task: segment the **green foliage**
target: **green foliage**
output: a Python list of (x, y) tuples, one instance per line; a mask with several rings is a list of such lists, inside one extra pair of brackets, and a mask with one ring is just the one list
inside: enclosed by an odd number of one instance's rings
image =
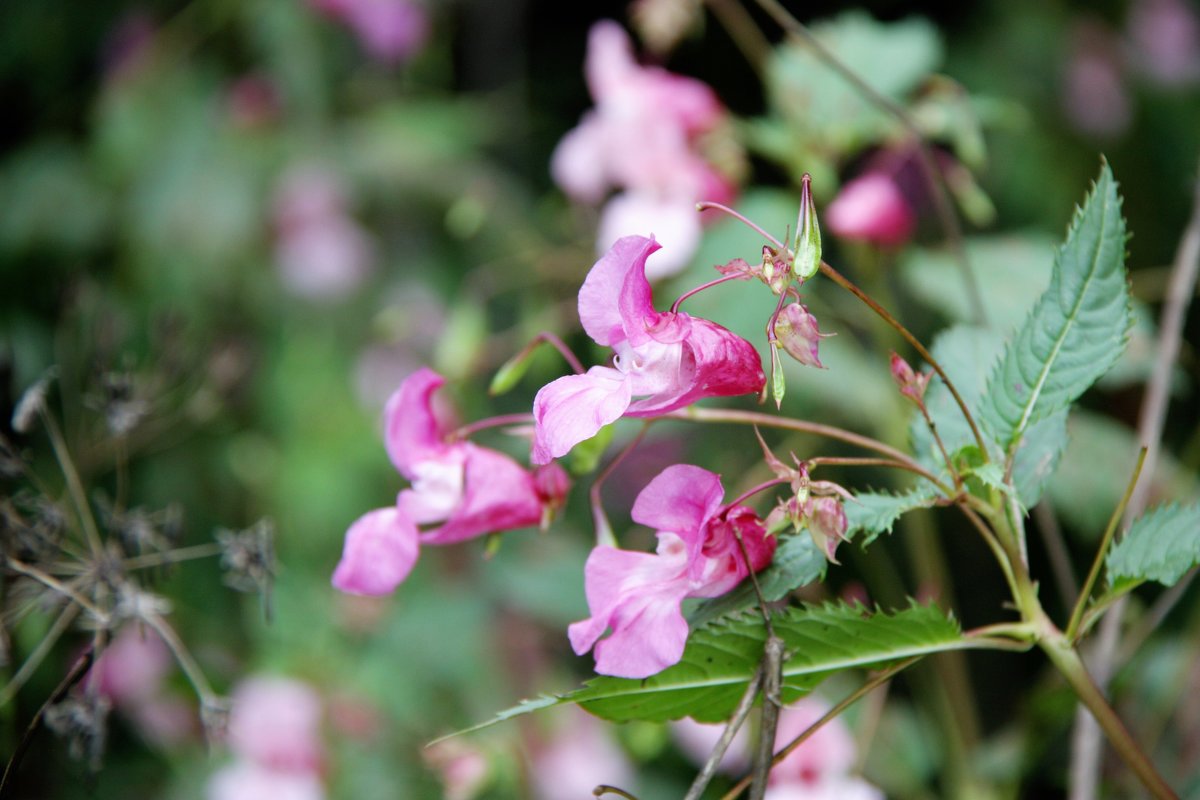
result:
[[(941, 333), (935, 340), (931, 351), (959, 391), (968, 407), (978, 421), (990, 368), (998, 359), (1004, 347), (1003, 338), (994, 331), (966, 326), (957, 326)], [(1047, 481), (1053, 473), (1066, 445), (1066, 408), (1032, 425), (1016, 453), (1013, 468), (1013, 479), (1020, 502), (1028, 508), (1036, 503)], [(947, 450), (953, 455), (967, 452), (965, 448), (976, 448), (974, 437), (958, 406), (940, 378), (933, 376), (926, 394), (926, 405)], [(923, 418), (914, 413), (910, 431), (917, 458), (933, 471), (945, 471), (944, 461)], [(995, 473), (984, 470), (978, 477), (985, 483), (995, 484)], [(990, 457), (1002, 461), (1003, 455), (998, 448), (991, 451)]]
[[(761, 660), (766, 635), (760, 616), (745, 612), (713, 622), (693, 633), (680, 663), (644, 680), (598, 677), (583, 688), (559, 697), (543, 696), (504, 711), (472, 730), (556, 704), (577, 703), (598, 716), (615, 721), (666, 721), (690, 716), (701, 722), (725, 721), (732, 713)], [(966, 647), (957, 623), (935, 607), (914, 605), (896, 612), (867, 614), (862, 607), (842, 604), (785, 609), (771, 617), (776, 632), (785, 642), (782, 701), (787, 704), (812, 691), (824, 679), (843, 670), (876, 667), (902, 659)]]
[[(1078, 408), (1072, 411), (1068, 424), (1069, 442), (1059, 466), (1048, 485), (1047, 491), (1059, 514), (1074, 532), (1091, 541), (1098, 540), (1112, 512), (1126, 489), (1140, 446), (1135, 431), (1124, 423)], [(1176, 459), (1164, 452), (1159, 454), (1153, 476), (1143, 475), (1142, 480), (1154, 480), (1153, 495), (1160, 498), (1180, 500), (1200, 495), (1200, 484), (1193, 473), (1183, 468)]]
[(596, 469), (605, 451), (611, 442), (615, 432), (615, 425), (611, 424), (601, 428), (594, 436), (576, 445), (567, 456), (567, 465), (571, 474), (577, 476), (588, 475)]
[(1175, 584), (1189, 570), (1200, 562), (1200, 503), (1188, 505), (1173, 505), (1160, 506), (1135, 520), (1126, 534), (1110, 551), (1106, 561), (1109, 583), (1113, 585), (1131, 582), (1156, 581), (1167, 586)]
[(1010, 344), (989, 381), (983, 411), (983, 420), (1006, 453), (1019, 444), (1031, 426), (1067, 407), (1114, 364), (1121, 352), (1131, 322), (1124, 264), (1125, 230), (1116, 185), (1108, 165), (1104, 164), (1091, 194), (1076, 213), (1064, 244), (1057, 251), (1050, 285)]
[(865, 547), (881, 534), (891, 532), (894, 524), (902, 514), (917, 508), (929, 507), (937, 496), (936, 490), (930, 485), (926, 483), (908, 492), (899, 494), (863, 492), (855, 495), (854, 501), (845, 503), (844, 507), (848, 523), (847, 536), (853, 537), (862, 532), (861, 545)]

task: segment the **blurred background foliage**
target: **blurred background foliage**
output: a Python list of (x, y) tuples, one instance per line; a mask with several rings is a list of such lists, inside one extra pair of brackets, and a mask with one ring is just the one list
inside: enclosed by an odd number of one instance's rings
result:
[[(177, 564), (150, 583), (173, 603), (170, 619), (219, 693), (251, 674), (287, 675), (313, 686), (325, 707), (321, 780), (329, 797), (560, 797), (538, 783), (539, 763), (580, 724), (563, 712), (494, 728), (465, 741), (466, 763), (420, 746), (537, 692), (565, 689), (590, 674), (590, 660), (571, 656), (563, 628), (586, 614), (580, 575), (593, 535), (582, 488), (551, 531), (507, 534), (496, 552), (480, 543), (427, 550), (396, 596), (375, 600), (337, 595), (328, 584), (348, 524), (400, 488), (376, 430), (383, 401), (405, 375), (427, 363), (448, 377), (462, 420), (527, 410), (534, 390), (564, 369), (555, 355), (541, 352), (518, 389), (495, 400), (485, 395), (492, 372), (539, 330), (554, 330), (585, 352), (573, 306), (576, 289), (594, 260), (595, 210), (570, 204), (549, 178), (552, 149), (590, 105), (582, 72), (588, 27), (598, 19), (630, 20), (623, 3), (426, 2), (406, 39), (377, 37), (385, 23), (354, 21), (337, 2), (44, 0), (0, 5), (0, 92), (9, 122), (0, 129), (0, 399), (4, 437), (58, 495), (64, 481), (43, 434), (14, 431), (9, 421), (21, 393), (57, 364), (49, 401), (91, 497), (124, 495), (132, 506), (183, 509), (182, 547), (212, 542), (213, 531), (274, 519), (278, 560), (269, 621), (259, 600), (226, 590), (216, 558)], [(1151, 357), (1168, 267), (1188, 218), (1200, 147), (1200, 35), (1194, 6), (1163, 0), (1097, 2), (870, 3), (836, 17), (842, 3), (789, 4), (863, 79), (906, 110), (949, 165), (967, 252), (993, 325), (1013, 327), (1047, 283), (1052, 250), (1104, 153), (1121, 183), (1139, 320), (1127, 356), (1070, 422), (1071, 443), (1038, 525), (1065, 528), (1066, 559), (1081, 572), (1134, 464), (1136, 414)], [(820, 208), (848, 181), (888, 160), (918, 219), (910, 244), (883, 248), (826, 234), (826, 256), (896, 311), (925, 339), (974, 314), (904, 129), (802, 48), (785, 45), (745, 58), (722, 13), (677, 0), (685, 15), (677, 44), (647, 58), (711, 84), (731, 112), (750, 167), (735, 206), (777, 236), (795, 222), (800, 174), (811, 172)], [(970, 785), (978, 797), (1029, 797), (1062, 791), (1071, 702), (1032, 657), (993, 655), (926, 670), (898, 683), (887, 704), (851, 716), (868, 746), (864, 774), (894, 798), (951, 797), (950, 786)], [(227, 756), (204, 745), (185, 675), (171, 668), (160, 691), (193, 707), (183, 736), (167, 741), (117, 706), (99, 773), (42, 731), (18, 773), (14, 797), (198, 797)], [(898, 606), (909, 595), (943, 600), (970, 626), (994, 620), (1001, 583), (976, 544), (940, 516), (916, 514), (866, 554), (853, 547), (807, 599), (847, 596)], [(823, 372), (791, 365), (785, 411), (907, 444), (908, 417), (887, 373), (887, 348), (901, 346), (846, 296), (814, 281), (805, 297), (826, 332)], [(1171, 777), (1200, 798), (1200, 708), (1173, 700), (1199, 683), (1200, 616), (1192, 589), (1118, 679), (1117, 698)], [(662, 423), (604, 493), (618, 532), (634, 494), (662, 467), (685, 459), (721, 471), (732, 493), (763, 472), (753, 440)], [(1195, 497), (1199, 443), (1195, 312), (1188, 321), (1155, 494), (1161, 499)], [(615, 731), (619, 756), (635, 764), (642, 798), (681, 796), (693, 772), (663, 728), (633, 725)], [(0, 754), (12, 750), (87, 638), (66, 636), (0, 715)], [(762, 241), (729, 219), (710, 223), (688, 269), (657, 288), (660, 306), (734, 257), (756, 259)], [(734, 284), (689, 300), (688, 308), (758, 342), (773, 300), (757, 285)], [(54, 615), (37, 607), (11, 627), (8, 677), (45, 635)], [(455, 796), (449, 763), (483, 764), (473, 788)], [(898, 488), (889, 476), (831, 471), (830, 476), (860, 487)], [(774, 440), (778, 452), (837, 454), (812, 439)], [(489, 431), (480, 438), (523, 458), (524, 440)], [(773, 44), (783, 38), (766, 15), (751, 7), (748, 16)], [(970, 753), (954, 745), (954, 724), (968, 725)], [(1030, 554), (1050, 593), (1048, 555)], [(965, 697), (979, 712), (969, 715), (945, 704)], [(0, 485), (14, 503), (21, 478)], [(973, 778), (954, 785), (955, 762)], [(625, 542), (649, 547), (644, 530)], [(619, 442), (639, 428), (619, 424)]]

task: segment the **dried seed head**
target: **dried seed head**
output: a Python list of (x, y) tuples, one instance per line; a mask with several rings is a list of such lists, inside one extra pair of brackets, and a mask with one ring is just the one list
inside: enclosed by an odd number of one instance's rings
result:
[(11, 420), (13, 429), (19, 433), (30, 433), (37, 417), (46, 407), (46, 397), (49, 387), (57, 372), (55, 368), (51, 368), (31, 386), (26, 390), (17, 403)]
[(95, 771), (100, 768), (106, 742), (107, 720), (111, 705), (107, 698), (97, 692), (85, 692), (81, 694), (74, 694), (47, 708), (44, 717), (45, 725), (58, 737), (65, 740), (72, 758), (86, 760), (90, 770)]
[(274, 571), (274, 525), (272, 521), (264, 518), (248, 528), (240, 531), (221, 529), (215, 534), (222, 551), (221, 563), (226, 572), (225, 583), (236, 591), (269, 593)]

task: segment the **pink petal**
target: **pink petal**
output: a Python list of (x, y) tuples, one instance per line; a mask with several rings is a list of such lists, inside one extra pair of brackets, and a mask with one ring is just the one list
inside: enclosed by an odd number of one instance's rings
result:
[(609, 188), (611, 179), (606, 166), (604, 128), (595, 112), (587, 112), (576, 127), (567, 133), (555, 148), (551, 161), (551, 175), (558, 186), (574, 200), (589, 203), (599, 203)]
[(637, 417), (654, 416), (684, 407), (704, 397), (730, 396), (760, 392), (766, 381), (757, 350), (749, 342), (715, 323), (701, 318), (690, 318), (690, 332), (686, 341), (680, 370), (681, 380), (675, 390), (635, 401), (630, 406), (626, 416)]
[(603, 427), (619, 418), (630, 404), (630, 382), (619, 372), (612, 368), (596, 366), (591, 368), (586, 374), (565, 376), (545, 385), (537, 394), (534, 401), (535, 435), (532, 452), (532, 463), (544, 464), (567, 453), (577, 444), (593, 436)]
[[(625, 236), (617, 241), (595, 264), (586, 278), (579, 292), (578, 309), (583, 328), (593, 340), (602, 345), (612, 346), (626, 338), (628, 321), (633, 320), (635, 329), (641, 329), (644, 320), (655, 315), (651, 300), (650, 287), (643, 274), (646, 258), (661, 247), (653, 239), (642, 236)], [(632, 274), (641, 275), (640, 285), (636, 280), (627, 289), (627, 277)]]
[(416, 562), (418, 554), (418, 539), (416, 526), (394, 506), (369, 512), (352, 524), (347, 533), (342, 557), (331, 580), (335, 588), (352, 594), (379, 595), (390, 593), (404, 580)]
[(494, 532), (539, 525), (542, 514), (542, 504), (530, 473), (510, 457), (497, 451), (466, 443), (465, 483), (463, 503), (442, 527), (422, 533), (420, 538), (424, 544), (450, 544)]
[(703, 529), (707, 521), (720, 507), (724, 494), (719, 475), (693, 465), (679, 464), (668, 467), (651, 480), (636, 498), (631, 511), (633, 521), (659, 531), (666, 531), (678, 534), (692, 550), (692, 544), (698, 550), (704, 539)]
[[(688, 590), (682, 553), (650, 555), (601, 546), (593, 550), (585, 567), (585, 583), (591, 618), (569, 625), (568, 634), (575, 652), (581, 654), (594, 646), (597, 673), (632, 678), (648, 677), (679, 661), (687, 639), (688, 627), (679, 607)], [(608, 627), (613, 631), (608, 638), (596, 642)]]
[(618, 23), (610, 20), (603, 20), (594, 24), (590, 30), (584, 70), (589, 89), (594, 100), (600, 103), (635, 79), (640, 68), (633, 56), (632, 44), (627, 33)]
[(228, 745), (235, 754), (270, 769), (294, 772), (316, 772), (324, 759), (320, 734), (322, 707), (321, 699), (311, 687), (300, 681), (288, 678), (259, 676), (240, 681), (233, 693), (228, 728)]
[(414, 479), (413, 466), (420, 462), (439, 459), (445, 448), (442, 439), (444, 433), (433, 411), (432, 400), (433, 393), (445, 383), (445, 379), (431, 369), (423, 368), (408, 377), (390, 398), (385, 409), (385, 445), (391, 461), (406, 478)]

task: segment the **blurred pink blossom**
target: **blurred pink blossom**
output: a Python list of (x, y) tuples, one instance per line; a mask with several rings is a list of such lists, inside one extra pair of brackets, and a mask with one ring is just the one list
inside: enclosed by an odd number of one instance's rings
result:
[(1119, 136), (1129, 127), (1133, 116), (1132, 101), (1125, 86), (1120, 48), (1115, 33), (1104, 23), (1093, 20), (1085, 20), (1077, 23), (1072, 31), (1062, 81), (1063, 110), (1067, 120), (1076, 130), (1089, 135), (1108, 138)]
[(870, 171), (847, 182), (825, 210), (824, 221), (829, 230), (841, 238), (862, 240), (883, 246), (896, 246), (904, 243), (912, 236), (916, 223), (916, 214), (892, 177), (880, 171)]
[(1200, 80), (1200, 18), (1195, 7), (1182, 0), (1134, 0), (1126, 23), (1131, 46), (1131, 60), (1148, 77), (1162, 85), (1171, 87), (1191, 85)]
[(149, 741), (168, 746), (180, 743), (195, 731), (195, 716), (190, 706), (181, 699), (164, 692), (163, 682), (173, 667), (172, 654), (157, 633), (146, 627), (131, 623), (124, 626), (94, 664), (92, 675), (99, 691), (109, 698), (120, 712), (126, 715)]
[(233, 692), (228, 729), (228, 743), (231, 750), (239, 757), (265, 769), (295, 773), (320, 772), (324, 750), (320, 737), (322, 703), (315, 691), (305, 683), (284, 677), (255, 677), (242, 681)]
[(443, 786), (443, 800), (471, 800), (479, 794), (487, 783), (490, 768), (486, 754), (462, 738), (454, 738), (440, 741), (423, 749), (422, 755), (427, 764), (441, 775)]
[(342, 297), (356, 289), (370, 272), (373, 258), (373, 245), (366, 231), (347, 214), (344, 192), (336, 175), (324, 168), (304, 166), (292, 169), (283, 176), (275, 196), (273, 214), (276, 232), (275, 261), (285, 287), (297, 295), (314, 299)]
[(305, 772), (290, 772), (271, 769), (251, 761), (237, 761), (221, 769), (210, 778), (206, 792), (207, 800), (325, 800), (325, 790), (318, 774)]
[(565, 135), (552, 157), (551, 173), (564, 192), (581, 203), (599, 203), (612, 188), (623, 190), (605, 210), (596, 252), (603, 252), (617, 239), (627, 234), (653, 235), (674, 254), (669, 263), (662, 257), (648, 266), (649, 277), (656, 278), (678, 271), (688, 262), (698, 243), (699, 225), (680, 223), (684, 215), (696, 217), (695, 202), (703, 200), (726, 202), (733, 196), (733, 185), (701, 156), (697, 138), (720, 125), (726, 113), (711, 89), (700, 81), (636, 63), (629, 37), (617, 23), (605, 20), (591, 27), (584, 70), (595, 107), (584, 115), (577, 127)]
[(536, 800), (579, 800), (592, 797), (594, 788), (601, 784), (615, 785), (627, 790), (633, 789), (634, 771), (626, 755), (608, 735), (606, 726), (590, 715), (575, 707), (569, 707), (562, 716), (566, 717), (550, 742), (534, 750), (530, 776)]
[(373, 59), (388, 64), (396, 64), (413, 56), (423, 47), (430, 33), (428, 14), (421, 4), (412, 0), (309, 0), (311, 6), (343, 24), (357, 36), (364, 51)]

